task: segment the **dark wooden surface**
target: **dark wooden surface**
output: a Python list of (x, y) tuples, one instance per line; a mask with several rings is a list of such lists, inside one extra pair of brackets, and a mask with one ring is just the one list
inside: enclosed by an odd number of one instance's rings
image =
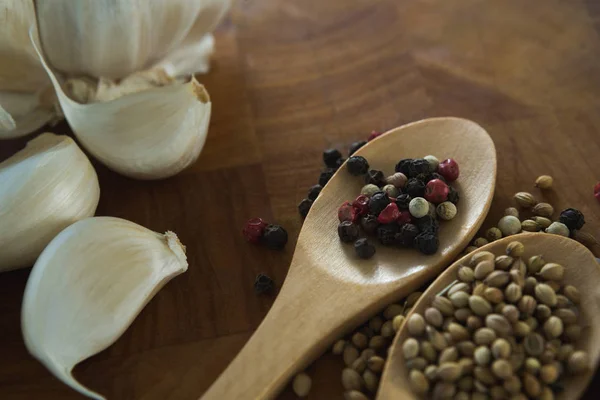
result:
[[(485, 127), (494, 139), (498, 152), (498, 181), (492, 210), (483, 228), (495, 224), (515, 191), (532, 189), (532, 181), (540, 174), (554, 175), (556, 189), (544, 197), (559, 209), (572, 205), (585, 212), (588, 232), (600, 234), (600, 206), (592, 195), (592, 187), (600, 177), (600, 3), (595, 1), (443, 0), (307, 0), (303, 1), (237, 0), (230, 15), (216, 33), (217, 51), (211, 73), (200, 78), (211, 95), (214, 109), (208, 141), (198, 163), (174, 178), (155, 182), (132, 181), (97, 165), (102, 191), (98, 214), (123, 217), (157, 231), (174, 230), (188, 248), (189, 270), (162, 289), (119, 340), (107, 350), (76, 367), (76, 376), (85, 384), (113, 399), (197, 399), (232, 359), (267, 312), (273, 298), (254, 295), (252, 283), (257, 272), (266, 272), (282, 285), (301, 224), (296, 206), (319, 175), (321, 150), (327, 147), (346, 148), (350, 142), (365, 137), (372, 130), (385, 130), (423, 117), (452, 115), (473, 119)], [(23, 270), (0, 275), (0, 399), (77, 399), (81, 397), (56, 380), (24, 351), (19, 324), (20, 302), (29, 270)], [(291, 238), (284, 252), (275, 252), (245, 244), (240, 232), (245, 219), (258, 215), (286, 226)], [(341, 362), (327, 355), (308, 369), (315, 381), (311, 399), (339, 399)], [(0, 157), (7, 157), (23, 145), (23, 140), (0, 142)], [(53, 130), (68, 133), (66, 123)], [(281, 398), (294, 398), (288, 389)]]

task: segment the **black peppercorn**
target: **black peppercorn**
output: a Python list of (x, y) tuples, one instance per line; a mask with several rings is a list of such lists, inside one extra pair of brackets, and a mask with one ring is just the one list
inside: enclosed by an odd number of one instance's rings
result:
[(585, 223), (584, 215), (576, 209), (572, 208), (569, 208), (561, 212), (559, 219), (560, 222), (564, 224), (568, 227), (570, 231), (581, 229)]
[(431, 179), (432, 174), (428, 172), (426, 173), (422, 173), (418, 174), (415, 178), (420, 181), (424, 183), (426, 185), (432, 178)]
[(417, 226), (407, 223), (400, 227), (399, 231), (395, 237), (395, 244), (399, 246), (408, 247), (412, 247), (414, 244), (414, 239), (419, 233)]
[(368, 204), (370, 214), (378, 215), (390, 202), (388, 195), (384, 192), (377, 192), (371, 196)]
[(325, 168), (321, 173), (319, 179), (319, 183), (322, 187), (326, 185), (327, 183), (335, 173), (337, 169), (333, 168)]
[(430, 180), (437, 179), (443, 181), (445, 183), (447, 183), (446, 179), (443, 176), (436, 172), (434, 172), (430, 174)]
[(322, 186), (318, 184), (313, 186), (309, 189), (307, 197), (311, 200), (316, 200), (322, 189)]
[(379, 223), (377, 219), (377, 216), (372, 214), (368, 214), (364, 216), (363, 216), (360, 221), (361, 226), (366, 234), (370, 235), (374, 235), (376, 232), (379, 225)]
[(298, 208), (300, 215), (304, 218), (306, 217), (312, 205), (313, 201), (309, 198), (305, 198), (299, 203)]
[(347, 169), (350, 174), (356, 176), (362, 175), (367, 173), (369, 169), (369, 163), (364, 157), (360, 156), (352, 156), (347, 160), (346, 165)]
[(429, 232), (423, 232), (415, 237), (414, 245), (420, 252), (424, 254), (429, 255), (436, 253), (438, 249), (439, 245), (439, 241), (437, 235), (433, 234)]
[(388, 246), (394, 244), (396, 239), (395, 235), (400, 231), (400, 226), (394, 222), (389, 224), (380, 225), (377, 229), (377, 237), (381, 244)]
[(412, 198), (409, 194), (405, 193), (404, 194), (400, 194), (396, 199), (396, 204), (400, 210), (408, 210), (410, 201), (412, 200)]
[(415, 178), (412, 178), (407, 181), (406, 187), (405, 185), (404, 191), (409, 194), (412, 198), (419, 197), (424, 197), (426, 184)]
[(328, 149), (323, 152), (323, 160), (324, 162), (327, 167), (334, 168), (338, 166), (337, 162), (342, 156), (340, 152), (336, 149)]
[(418, 228), (420, 232), (428, 232), (437, 234), (439, 230), (439, 223), (436, 218), (430, 215), (426, 215), (422, 217), (415, 220), (415, 224)]
[(407, 177), (414, 178), (418, 175), (423, 173), (428, 174), (430, 173), (430, 165), (428, 161), (424, 159), (413, 159), (408, 165), (408, 173)]
[(256, 276), (254, 284), (254, 289), (257, 294), (261, 294), (269, 292), (273, 289), (274, 285), (274, 283), (272, 279), (268, 276), (262, 273), (260, 273)]
[(335, 169), (339, 169), (339, 167), (347, 160), (344, 158), (339, 158), (336, 163)]
[(350, 221), (342, 221), (338, 226), (338, 234), (341, 241), (346, 243), (353, 242), (359, 237), (359, 230), (358, 226)]
[(270, 248), (279, 250), (283, 248), (286, 244), (288, 240), (288, 235), (285, 229), (278, 225), (268, 225), (265, 229), (262, 239), (265, 245)]
[(395, 168), (395, 172), (400, 172), (407, 176), (408, 178), (409, 172), (409, 167), (410, 163), (414, 160), (410, 159), (402, 159), (396, 164)]
[(349, 150), (349, 157), (353, 155), (357, 150), (364, 146), (367, 142), (367, 141), (362, 140), (364, 141), (360, 141), (354, 142), (350, 145)]
[(385, 176), (383, 172), (379, 170), (369, 170), (367, 174), (365, 176), (365, 184), (373, 184), (380, 187), (384, 185), (385, 183)]
[(375, 247), (368, 242), (366, 238), (359, 238), (354, 244), (354, 246), (356, 253), (360, 258), (367, 259), (371, 258), (375, 253)]
[(449, 201), (454, 204), (458, 204), (460, 197), (458, 191), (456, 190), (451, 186), (449, 186), (448, 201)]

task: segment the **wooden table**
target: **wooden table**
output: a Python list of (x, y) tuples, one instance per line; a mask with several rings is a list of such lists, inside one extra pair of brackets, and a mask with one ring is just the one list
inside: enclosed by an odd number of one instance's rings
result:
[[(498, 152), (498, 180), (493, 206), (484, 228), (494, 225), (517, 190), (533, 190), (532, 183), (539, 174), (554, 175), (556, 189), (544, 197), (557, 208), (578, 207), (586, 216), (588, 233), (600, 234), (600, 206), (592, 195), (592, 187), (600, 177), (600, 4), (596, 0), (546, 1), (498, 0), (307, 0), (301, 1), (239, 0), (216, 34), (217, 52), (211, 73), (200, 78), (210, 92), (214, 109), (208, 141), (199, 161), (192, 168), (171, 179), (154, 182), (131, 181), (97, 165), (102, 191), (98, 214), (124, 217), (157, 231), (174, 230), (188, 248), (189, 270), (162, 289), (114, 346), (80, 365), (75, 374), (83, 383), (113, 399), (197, 399), (239, 351), (268, 310), (274, 298), (254, 295), (253, 282), (256, 273), (265, 272), (282, 285), (302, 222), (295, 207), (318, 178), (322, 150), (331, 146), (346, 149), (349, 142), (366, 137), (371, 130), (384, 130), (429, 116), (462, 116), (478, 122), (493, 136)], [(75, 399), (81, 397), (52, 377), (23, 347), (19, 324), (20, 303), (29, 270), (1, 274), (0, 282), (0, 399)], [(284, 252), (276, 252), (246, 244), (239, 232), (245, 219), (258, 215), (286, 226), (291, 240)], [(308, 369), (315, 381), (310, 399), (341, 399), (340, 378), (341, 362), (327, 355)], [(23, 145), (23, 140), (0, 143), (0, 152), (4, 158)], [(282, 399), (294, 399), (288, 388)], [(67, 133), (66, 123), (54, 130)]]

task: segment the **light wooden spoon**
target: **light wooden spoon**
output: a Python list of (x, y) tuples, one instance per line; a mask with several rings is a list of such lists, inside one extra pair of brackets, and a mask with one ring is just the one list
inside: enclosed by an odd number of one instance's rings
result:
[[(547, 262), (557, 262), (565, 267), (564, 282), (578, 288), (581, 294), (581, 301), (579, 308), (581, 314), (579, 322), (582, 326), (582, 336), (575, 349), (588, 351), (592, 365), (588, 371), (565, 380), (565, 389), (556, 399), (576, 399), (581, 396), (592, 378), (600, 357), (600, 276), (600, 266), (592, 253), (585, 247), (574, 240), (560, 236), (542, 233), (524, 233), (496, 241), (481, 248), (497, 255), (505, 254), (506, 245), (516, 239), (525, 245), (524, 259), (540, 253)], [(408, 336), (407, 324), (404, 324), (398, 333), (390, 350), (388, 361), (382, 377), (377, 400), (397, 399), (419, 399), (411, 390), (402, 353), (402, 344)], [(434, 297), (454, 281), (459, 267), (467, 262), (475, 252), (460, 259), (442, 273), (426, 290), (407, 316), (408, 319), (415, 312), (422, 314), (431, 303)]]
[(372, 141), (357, 152), (368, 160), (372, 168), (382, 170), (388, 174), (393, 173), (395, 164), (402, 158), (417, 158), (432, 154), (440, 158), (455, 158), (460, 165), (460, 177), (454, 184), (461, 196), (456, 217), (451, 221), (441, 224), (439, 253), (431, 256), (420, 255), (416, 250), (377, 247), (377, 252), (371, 260), (361, 260), (356, 256), (352, 245), (340, 242), (337, 232), (337, 209), (345, 201), (352, 201), (359, 193), (364, 183), (362, 178), (351, 176), (343, 165), (323, 190), (310, 211), (301, 230), (287, 278), (270, 311), (244, 348), (204, 395), (203, 399), (228, 400), (273, 398), (296, 372), (300, 371), (325, 350), (333, 340), (367, 318), (385, 305), (405, 296), (436, 275), (464, 248), (480, 226), (489, 209), (495, 185), (496, 171), (496, 157), (494, 144), (485, 130), (473, 122), (457, 118), (435, 118), (412, 123), (392, 130)]

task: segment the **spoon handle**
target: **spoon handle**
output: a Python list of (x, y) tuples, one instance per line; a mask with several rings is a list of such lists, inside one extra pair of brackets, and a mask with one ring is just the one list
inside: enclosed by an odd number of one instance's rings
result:
[(295, 373), (299, 372), (324, 351), (336, 337), (340, 337), (346, 326), (353, 322), (357, 323), (372, 311), (364, 309), (359, 293), (364, 292), (343, 282), (336, 281), (326, 276), (317, 276), (312, 271), (301, 276), (288, 277), (269, 313), (245, 346), (232, 362), (203, 396), (202, 400), (272, 399), (279, 393)]

